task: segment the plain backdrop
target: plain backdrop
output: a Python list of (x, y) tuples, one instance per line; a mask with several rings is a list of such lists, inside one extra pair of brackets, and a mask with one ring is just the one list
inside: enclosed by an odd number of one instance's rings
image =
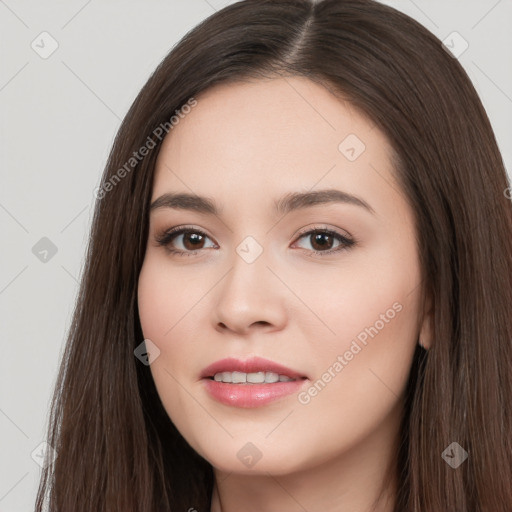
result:
[[(94, 202), (93, 191), (98, 185), (115, 134), (132, 101), (158, 63), (185, 33), (216, 10), (232, 2), (217, 0), (90, 1), (78, 0), (58, 1), (0, 0), (0, 173), (0, 221), (2, 241), (0, 276), (0, 382), (0, 512), (32, 511), (40, 474), (37, 456), (45, 433), (48, 407), (77, 292)], [(443, 40), (457, 31), (455, 46), (460, 50), (469, 45), (459, 58), (472, 80), (491, 119), (508, 170), (512, 169), (512, 0), (403, 0), (385, 2), (412, 16)]]

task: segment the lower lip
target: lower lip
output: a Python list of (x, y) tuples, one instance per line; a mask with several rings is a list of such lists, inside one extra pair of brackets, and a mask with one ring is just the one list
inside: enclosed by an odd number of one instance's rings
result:
[(207, 378), (203, 379), (207, 391), (215, 400), (226, 405), (244, 408), (252, 408), (262, 406), (299, 391), (307, 379), (300, 379), (292, 381), (260, 384), (235, 384), (220, 382)]

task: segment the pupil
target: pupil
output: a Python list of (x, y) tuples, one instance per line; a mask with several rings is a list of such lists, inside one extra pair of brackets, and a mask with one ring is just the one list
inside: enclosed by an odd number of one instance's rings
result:
[(190, 235), (184, 237), (184, 241), (186, 242), (187, 241), (191, 242), (192, 246), (196, 246), (200, 244), (202, 240), (202, 235), (196, 234), (188, 234)]
[(324, 248), (329, 245), (329, 241), (324, 239), (327, 238), (332, 238), (332, 236), (328, 234), (324, 233), (319, 233), (315, 235), (314, 236), (314, 243), (319, 245), (321, 247), (319, 248)]

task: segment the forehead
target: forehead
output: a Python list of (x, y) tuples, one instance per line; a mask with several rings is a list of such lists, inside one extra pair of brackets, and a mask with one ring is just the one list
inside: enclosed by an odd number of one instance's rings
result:
[(215, 194), (229, 200), (235, 192), (247, 198), (274, 196), (274, 191), (309, 190), (315, 187), (344, 187), (348, 192), (377, 191), (387, 181), (393, 181), (390, 157), (391, 149), (384, 134), (366, 117), (359, 112), (349, 103), (335, 96), (321, 85), (300, 76), (217, 85), (196, 97), (197, 104), (188, 114), (184, 115), (163, 142), (156, 164), (153, 198), (169, 190), (209, 195)]

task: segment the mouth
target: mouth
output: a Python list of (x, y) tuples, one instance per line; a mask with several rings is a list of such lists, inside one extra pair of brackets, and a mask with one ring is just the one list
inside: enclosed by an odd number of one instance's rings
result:
[(231, 372), (226, 371), (224, 372), (219, 372), (212, 376), (206, 377), (207, 378), (219, 382), (234, 384), (249, 385), (260, 384), (270, 384), (278, 382), (288, 382), (307, 379), (306, 377), (292, 378), (286, 375), (279, 374), (274, 372), (266, 372), (262, 371), (249, 373), (237, 371)]
[(234, 358), (226, 358), (215, 362), (204, 369), (201, 373), (200, 379), (208, 379), (223, 383), (247, 385), (260, 384), (271, 384), (279, 382), (288, 382), (307, 379), (307, 376), (297, 371), (270, 360), (259, 357), (253, 357), (246, 360), (241, 360)]
[(300, 372), (270, 360), (258, 357), (253, 357), (244, 361), (233, 358), (223, 359), (212, 364), (203, 370), (200, 377), (206, 391), (211, 398), (224, 405), (241, 408), (258, 408), (279, 400), (292, 396), (303, 388), (308, 377)]

